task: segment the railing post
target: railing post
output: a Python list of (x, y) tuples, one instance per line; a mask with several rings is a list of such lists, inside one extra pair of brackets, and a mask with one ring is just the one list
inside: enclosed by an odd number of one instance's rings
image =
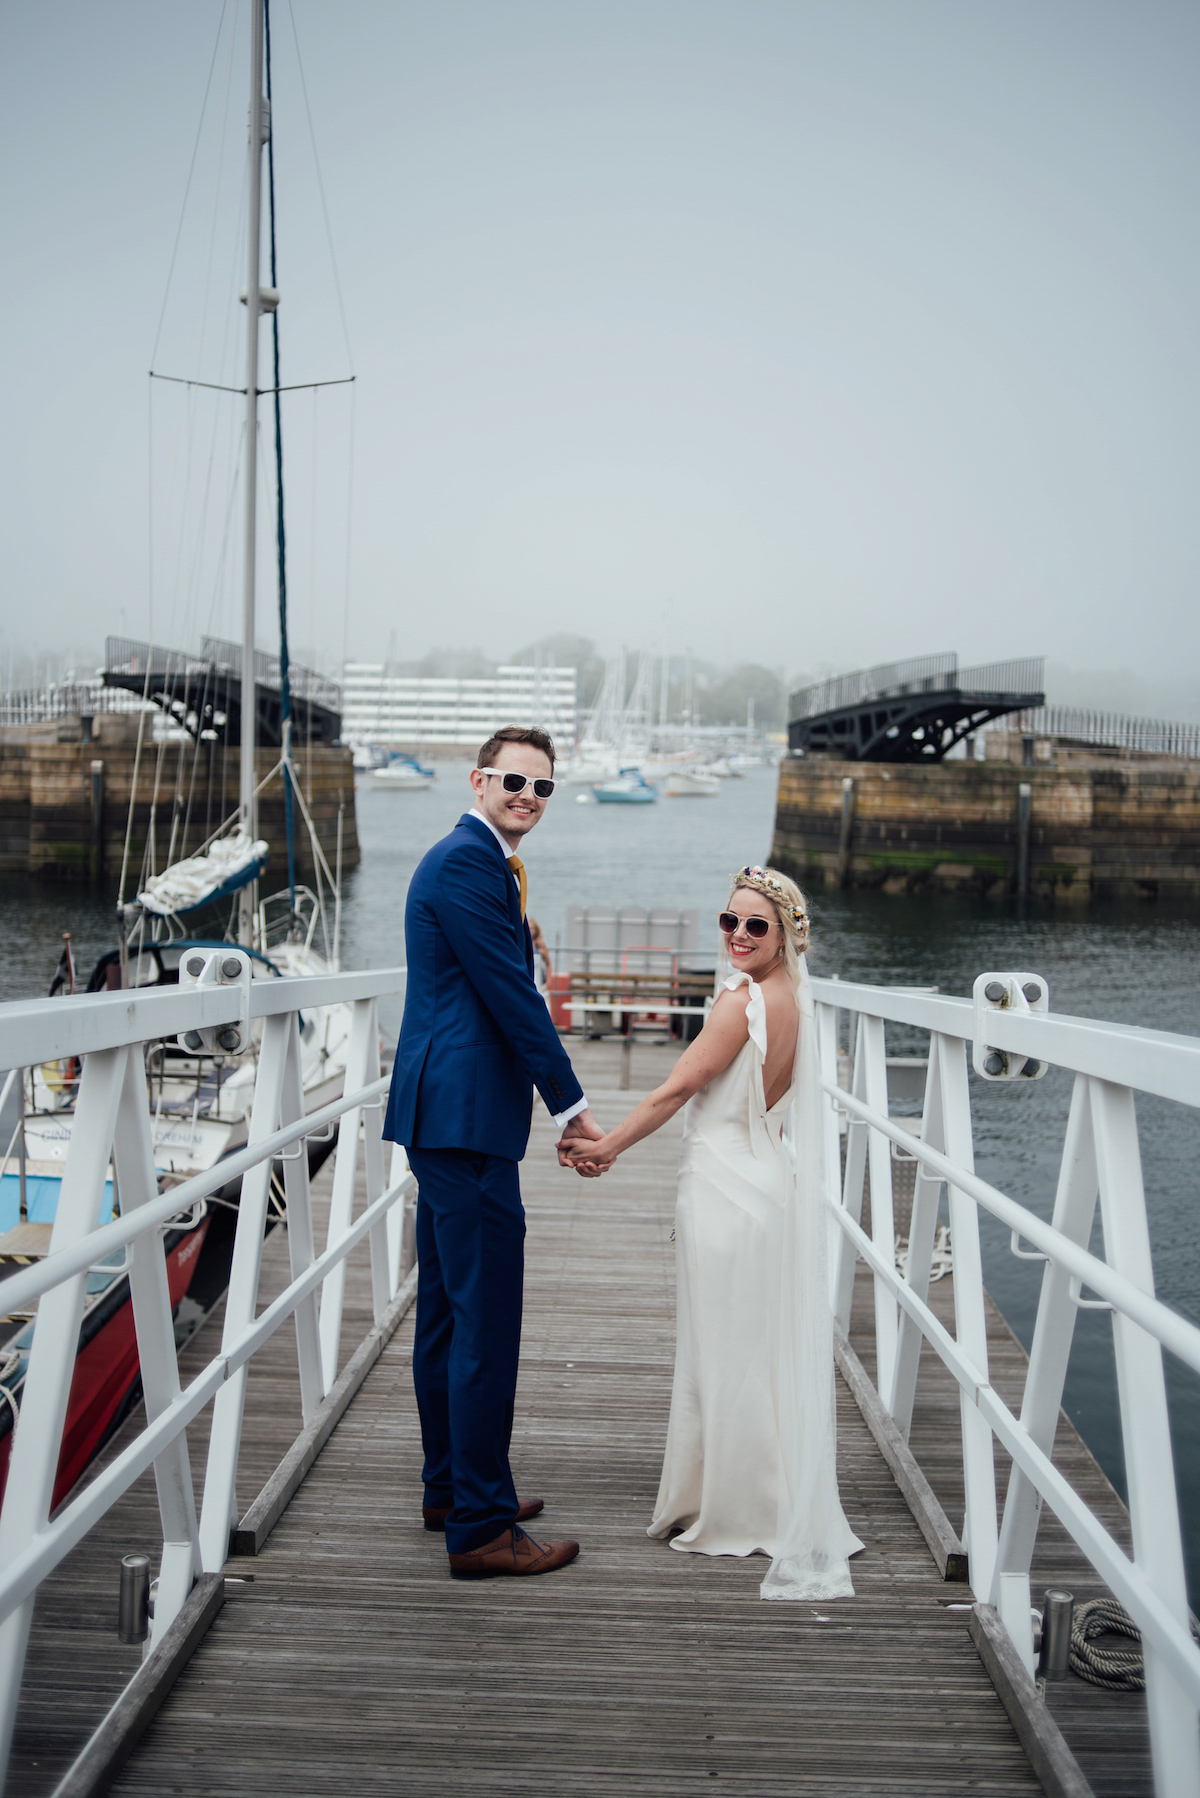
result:
[[(929, 1174), (920, 1163), (916, 1171), (912, 1209), (909, 1227), (906, 1282), (923, 1301), (927, 1298), (942, 1182)], [(903, 1310), (900, 1314), (894, 1379), (890, 1393), (884, 1393), (884, 1401), (906, 1441), (910, 1432), (923, 1334), (917, 1321)], [(921, 1131), (922, 1141), (938, 1147), (944, 1146), (944, 1121), (942, 1100), (941, 1061), (945, 1053), (944, 1040), (938, 1033), (931, 1033)]]
[[(1046, 1261), (1019, 1420), (1037, 1446), (1049, 1457), (1053, 1448), (1077, 1312), (1070, 1298), (1070, 1274), (1054, 1261)], [(1030, 1621), (1029, 1575), (1041, 1512), (1041, 1498), (1029, 1477), (1014, 1463), (1009, 1477), (998, 1546), (995, 1585), (991, 1596), (1028, 1667), (1032, 1669), (1033, 1643)], [(1076, 1075), (1068, 1121), (1052, 1220), (1054, 1227), (1086, 1249), (1089, 1239), (1099, 1190), (1087, 1077)], [(1000, 1580), (1023, 1577), (1023, 1601), (1000, 1606)]]
[[(327, 1232), (327, 1248), (331, 1247), (348, 1231), (353, 1217), (359, 1132), (364, 1110), (357, 1106), (343, 1114), (340, 1123)], [(326, 1278), (322, 1286), (319, 1323), (323, 1378), (326, 1390), (333, 1386), (337, 1373), (345, 1282), (345, 1263), (343, 1259)], [(366, 1084), (373, 1048), (378, 1072), (377, 1028), (372, 1001), (359, 1001), (354, 1004), (343, 1091), (347, 1093), (358, 1090)]]
[[(856, 1224), (861, 1221), (868, 1148), (869, 1126), (851, 1115), (847, 1129), (845, 1169), (842, 1184), (842, 1208)], [(849, 1333), (857, 1260), (857, 1250), (845, 1232), (840, 1232), (834, 1306), (837, 1322), (845, 1332)], [(864, 1019), (860, 1017), (851, 1082), (852, 1096), (865, 1099), (865, 1061), (863, 1027)]]
[[(363, 1109), (364, 1167), (367, 1206), (381, 1197), (385, 1189), (382, 1126), (386, 1095), (382, 1095)], [(375, 1322), (380, 1322), (390, 1300), (388, 1246), (386, 1220), (382, 1220), (369, 1234), (373, 1311)], [(365, 1002), (369, 1008), (365, 1033), (367, 1039), (363, 1085), (370, 1083), (380, 1078), (381, 1066), (377, 1003), (372, 1000)]]
[[(877, 1130), (869, 1129), (867, 1151), (871, 1204), (871, 1238), (881, 1257), (889, 1263), (894, 1262), (895, 1244), (890, 1141)], [(868, 1106), (886, 1117), (888, 1110), (885, 1029), (883, 1018), (860, 1014), (857, 1058), (862, 1060), (861, 1093)], [(873, 1274), (876, 1351), (876, 1385), (885, 1403), (893, 1388), (898, 1331), (897, 1303), (882, 1278)]]
[[(180, 1384), (162, 1230), (138, 1237), (129, 1247), (129, 1279), (147, 1419), (152, 1422), (179, 1397)], [(186, 1434), (180, 1433), (156, 1459), (154, 1467), (164, 1546), (150, 1644), (156, 1643), (180, 1611), (201, 1568), (194, 1494)], [(113, 1159), (122, 1216), (129, 1214), (157, 1197), (147, 1090), (141, 1049), (128, 1054), (114, 1137)]]
[[(298, 1279), (315, 1259), (307, 1144), (303, 1139), (282, 1155), (291, 1279)], [(312, 1293), (298, 1305), (294, 1316), (303, 1419), (307, 1424), (326, 1392), (321, 1370), (316, 1293)], [(290, 1013), (280, 1116), (281, 1127), (297, 1121), (305, 1114), (298, 1013)]]
[[(237, 1522), (236, 1477), (248, 1368), (244, 1365), (233, 1372), (214, 1400), (200, 1527), (200, 1540), (204, 1571), (217, 1573), (227, 1560), (231, 1527)], [(223, 1327), (222, 1348), (226, 1351), (254, 1319), (269, 1198), (271, 1167), (269, 1159), (250, 1168), (242, 1179), (236, 1235)], [(249, 1146), (274, 1133), (280, 1115), (292, 1014), (286, 1013), (265, 1018), (257, 1071), (253, 1109), (249, 1131)]]
[[(1185, 1630), (1190, 1627), (1161, 1344), (1119, 1311), (1113, 1313), (1113, 1334), (1134, 1559), (1161, 1601)], [(1111, 1267), (1152, 1296), (1154, 1283), (1133, 1092), (1127, 1087), (1091, 1078), (1089, 1086), (1106, 1257)], [(1192, 1798), (1200, 1788), (1200, 1749), (1195, 1708), (1149, 1644), (1144, 1643), (1145, 1676), (1156, 1798)]]
[[(972, 1587), (978, 1594), (990, 1591), (997, 1547), (997, 1520), (994, 1445), (991, 1429), (968, 1392), (959, 1389), (965, 1489), (965, 1535)], [(985, 1299), (977, 1204), (948, 1182), (948, 1201), (952, 1250), (956, 1340), (963, 1351), (987, 1381), (988, 1355)], [(975, 1172), (965, 1041), (944, 1036), (938, 1053), (945, 1155), (968, 1173)]]
[[(87, 1276), (84, 1272), (49, 1290), (40, 1300), (19, 1414), (15, 1429), (0, 1528), (0, 1566), (10, 1563), (44, 1527), (49, 1517), (87, 1287)], [(129, 1049), (99, 1050), (85, 1057), (51, 1242), (51, 1252), (70, 1246), (87, 1236), (97, 1223)], [(34, 1602), (31, 1597), (18, 1606), (0, 1626), (0, 1767), (6, 1766), (16, 1714)]]

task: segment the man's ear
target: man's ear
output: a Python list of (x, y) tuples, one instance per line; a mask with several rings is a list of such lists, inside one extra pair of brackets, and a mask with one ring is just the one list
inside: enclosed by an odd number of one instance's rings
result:
[(477, 797), (481, 797), (484, 789), (484, 776), (478, 768), (472, 768), (469, 777), (471, 788)]

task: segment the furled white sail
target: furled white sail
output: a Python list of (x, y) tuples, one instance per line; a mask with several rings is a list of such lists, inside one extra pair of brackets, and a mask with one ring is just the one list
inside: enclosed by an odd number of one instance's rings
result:
[(136, 898), (144, 910), (159, 916), (167, 916), (190, 910), (202, 904), (235, 892), (262, 872), (268, 853), (266, 840), (252, 840), (240, 827), (228, 836), (214, 841), (203, 853), (172, 864), (160, 874), (150, 879)]

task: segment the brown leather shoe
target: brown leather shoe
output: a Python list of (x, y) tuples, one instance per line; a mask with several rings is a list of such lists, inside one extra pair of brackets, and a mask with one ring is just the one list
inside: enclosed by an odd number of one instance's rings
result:
[[(432, 1532), (442, 1532), (452, 1507), (440, 1507), (422, 1506), (422, 1512), (425, 1530)], [(516, 1515), (515, 1522), (521, 1524), (539, 1514), (544, 1508), (544, 1501), (539, 1499), (520, 1502)]]
[(579, 1544), (572, 1540), (541, 1545), (517, 1526), (506, 1530), (490, 1542), (470, 1552), (449, 1555), (450, 1573), (456, 1579), (478, 1579), (501, 1576), (535, 1575), (555, 1570), (573, 1561), (579, 1553)]

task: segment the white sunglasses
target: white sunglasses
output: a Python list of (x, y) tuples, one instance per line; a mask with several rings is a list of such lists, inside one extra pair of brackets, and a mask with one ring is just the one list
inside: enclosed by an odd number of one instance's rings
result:
[(522, 793), (527, 786), (531, 786), (537, 799), (546, 800), (554, 793), (556, 782), (552, 779), (543, 777), (533, 778), (524, 776), (515, 771), (507, 771), (496, 769), (481, 769), (480, 773), (501, 778), (504, 791), (513, 796)]

